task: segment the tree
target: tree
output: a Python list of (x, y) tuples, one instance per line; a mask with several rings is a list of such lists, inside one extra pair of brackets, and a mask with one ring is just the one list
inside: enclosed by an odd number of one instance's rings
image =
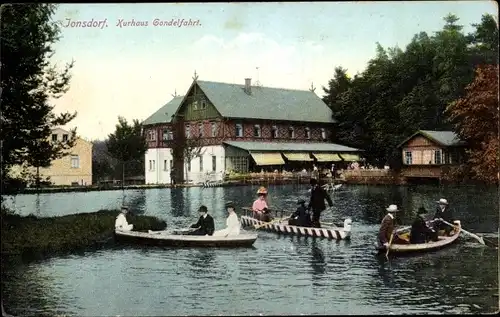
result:
[(375, 57), (370, 60), (365, 70), (350, 81), (345, 91), (333, 89), (341, 76), (341, 68), (329, 83), (324, 100), (332, 105), (333, 116), (338, 122), (335, 133), (337, 142), (364, 149), (369, 163), (376, 165), (389, 164), (394, 167), (401, 163), (401, 152), (395, 147), (407, 137), (419, 129), (436, 130), (449, 130), (453, 127), (447, 119), (446, 106), (461, 96), (466, 86), (472, 81), (475, 67), (481, 61), (487, 60), (492, 56), (485, 47), (492, 47), (496, 42), (489, 34), (498, 34), (498, 27), (491, 16), (484, 15), (481, 24), (475, 26), (475, 32), (468, 36), (464, 34), (456, 16), (450, 14), (444, 18), (445, 24), (442, 29), (431, 36), (424, 32), (415, 35), (404, 50), (397, 47), (386, 49), (376, 42)]
[(465, 96), (451, 103), (446, 110), (449, 114), (451, 122), (454, 124), (455, 130), (462, 139), (467, 142), (470, 149), (468, 152), (468, 161), (474, 178), (491, 183), (497, 182), (500, 162), (499, 157), (499, 115), (498, 100), (499, 96), (498, 91), (498, 65), (489, 65), (478, 67), (476, 71), (476, 76), (473, 82), (467, 86)]
[(51, 160), (63, 154), (63, 150), (71, 147), (75, 139), (76, 130), (72, 130), (72, 136), (67, 142), (57, 143), (48, 142), (53, 127), (65, 125), (75, 118), (76, 113), (70, 113), (54, 114), (51, 100), (59, 98), (69, 89), (70, 71), (73, 65), (73, 61), (61, 69), (50, 63), (50, 57), (54, 54), (53, 45), (59, 38), (60, 30), (57, 24), (50, 20), (56, 8), (55, 4), (17, 4), (1, 6), (1, 23), (1, 87), (2, 105), (0, 137), (1, 141), (1, 168), (3, 184), (8, 183), (11, 177), (8, 172), (13, 165), (32, 165), (36, 167), (49, 166)]
[(145, 137), (142, 134), (142, 126), (139, 120), (135, 119), (130, 126), (125, 118), (121, 117), (118, 117), (118, 124), (116, 125), (115, 132), (109, 135), (106, 144), (108, 153), (114, 158), (121, 162), (122, 178), (122, 187), (125, 179), (125, 165), (130, 162), (135, 162), (143, 160), (148, 147)]

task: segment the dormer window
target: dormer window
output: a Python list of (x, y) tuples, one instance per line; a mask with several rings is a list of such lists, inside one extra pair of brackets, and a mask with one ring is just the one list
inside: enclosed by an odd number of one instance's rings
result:
[(254, 131), (253, 129), (254, 133), (253, 132), (254, 136), (255, 137), (261, 137), (261, 129), (260, 125), (254, 125)]
[(305, 137), (306, 139), (310, 139), (311, 137), (311, 133), (310, 128), (306, 127), (305, 130)]
[(291, 140), (292, 139), (295, 137), (294, 129), (293, 127), (289, 127), (288, 132), (288, 136)]

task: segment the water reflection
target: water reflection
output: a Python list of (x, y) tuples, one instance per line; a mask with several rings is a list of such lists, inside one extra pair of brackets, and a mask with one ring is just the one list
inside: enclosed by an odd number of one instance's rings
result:
[(190, 216), (190, 210), (188, 210), (185, 206), (185, 189), (183, 188), (174, 188), (170, 190), (170, 200), (172, 203), (170, 204), (171, 212), (173, 217), (179, 217)]
[(311, 244), (311, 258), (310, 262), (312, 269), (312, 280), (314, 286), (318, 286), (322, 283), (317, 283), (322, 281), (324, 275), (326, 271), (326, 266), (325, 257), (323, 251), (319, 246), (315, 238)]

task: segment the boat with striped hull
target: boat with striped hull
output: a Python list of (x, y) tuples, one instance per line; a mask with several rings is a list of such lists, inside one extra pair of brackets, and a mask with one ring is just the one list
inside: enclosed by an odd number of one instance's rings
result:
[(264, 230), (285, 234), (305, 236), (326, 238), (340, 240), (346, 240), (350, 239), (351, 233), (352, 220), (348, 218), (344, 221), (343, 227), (336, 226), (334, 227), (326, 227), (318, 228), (289, 225), (287, 219), (277, 222), (267, 223), (249, 216), (241, 216), (240, 219), (242, 226), (248, 227), (258, 225)]

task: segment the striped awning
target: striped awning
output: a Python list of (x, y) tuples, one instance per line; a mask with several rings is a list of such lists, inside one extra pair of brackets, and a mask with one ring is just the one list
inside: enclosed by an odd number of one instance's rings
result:
[(359, 155), (355, 154), (340, 154), (340, 155), (344, 160), (345, 161), (352, 162), (356, 162), (360, 161), (360, 159)]
[(284, 165), (285, 163), (280, 153), (272, 152), (273, 153), (254, 152), (250, 152), (250, 154), (258, 166), (269, 165)]
[(319, 162), (335, 162), (340, 161), (342, 160), (338, 154), (330, 153), (313, 153), (313, 155), (317, 160)]
[(290, 161), (310, 161), (314, 160), (310, 157), (309, 153), (283, 153), (284, 156)]

